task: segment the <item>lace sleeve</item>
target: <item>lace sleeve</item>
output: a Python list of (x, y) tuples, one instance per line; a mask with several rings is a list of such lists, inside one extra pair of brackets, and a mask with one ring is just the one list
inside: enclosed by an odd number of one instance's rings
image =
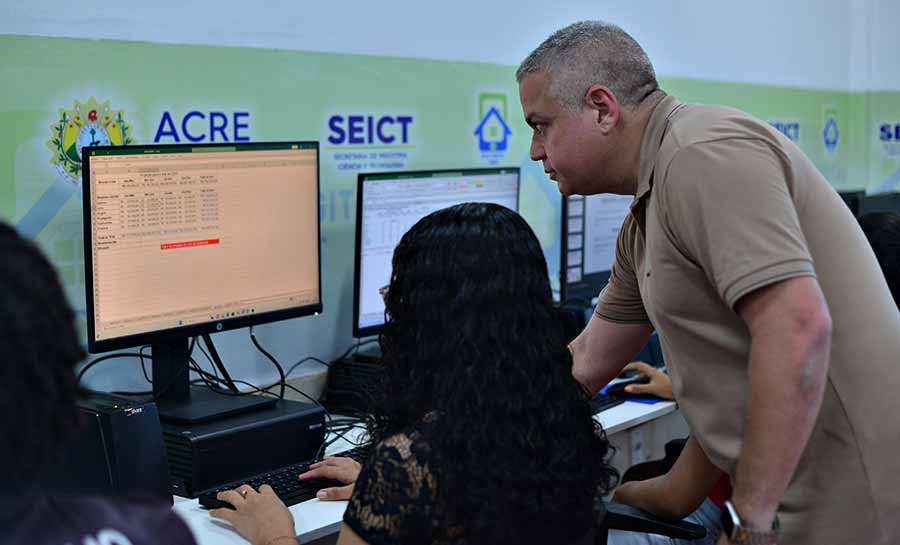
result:
[(412, 541), (417, 542), (427, 542), (434, 505), (435, 489), (433, 476), (427, 466), (428, 448), (421, 440), (414, 440), (405, 434), (398, 434), (388, 438), (376, 446), (356, 481), (354, 492), (344, 516), (344, 522), (370, 545), (390, 545)]

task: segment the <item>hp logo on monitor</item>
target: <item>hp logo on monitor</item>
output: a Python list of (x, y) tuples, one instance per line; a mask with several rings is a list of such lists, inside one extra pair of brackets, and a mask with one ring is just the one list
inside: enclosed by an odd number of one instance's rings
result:
[(223, 327), (222, 323), (217, 323), (216, 325), (216, 329), (217, 331), (221, 331), (223, 328)]

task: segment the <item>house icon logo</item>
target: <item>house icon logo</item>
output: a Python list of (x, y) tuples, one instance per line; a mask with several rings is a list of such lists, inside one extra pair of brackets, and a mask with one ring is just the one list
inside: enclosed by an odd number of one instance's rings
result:
[(825, 117), (821, 134), (824, 147), (826, 152), (831, 155), (835, 154), (838, 150), (841, 135), (837, 120), (838, 116), (837, 107), (830, 106), (825, 109)]
[(836, 152), (839, 143), (840, 133), (838, 126), (833, 115), (829, 115), (823, 128), (823, 142), (828, 153), (832, 154)]
[(474, 132), (478, 142), (478, 148), (483, 160), (492, 165), (497, 164), (506, 156), (512, 132), (505, 120), (507, 113), (507, 99), (505, 95), (501, 94), (482, 93), (479, 97), (479, 122)]

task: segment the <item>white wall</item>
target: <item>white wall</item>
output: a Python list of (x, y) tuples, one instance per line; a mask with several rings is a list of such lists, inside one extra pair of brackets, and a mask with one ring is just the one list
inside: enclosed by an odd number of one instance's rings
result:
[[(0, 10), (0, 33), (136, 40), (156, 42), (244, 46), (472, 61), (514, 65), (554, 30), (577, 20), (599, 18), (620, 24), (644, 45), (661, 75), (842, 90), (849, 88), (852, 49), (847, 23), (855, 0), (759, 0), (752, 2), (705, 0), (682, 1), (572, 0), (555, 4), (536, 0), (493, 2), (462, 0), (452, 3), (388, 0), (379, 2), (291, 1), (225, 2), (213, 0), (134, 2), (35, 0), (20, 3), (7, 0)], [(897, 18), (897, 0), (860, 0), (878, 5), (878, 12)]]
[(900, 3), (896, 0), (868, 0), (871, 12), (870, 23), (867, 34), (870, 46), (868, 53), (869, 65), (869, 70), (863, 89), (874, 91), (900, 90)]

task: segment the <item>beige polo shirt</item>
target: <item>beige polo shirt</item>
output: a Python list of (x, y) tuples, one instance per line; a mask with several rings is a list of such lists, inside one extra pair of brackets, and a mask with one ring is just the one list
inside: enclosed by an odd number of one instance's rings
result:
[(621, 231), (609, 285), (602, 291), (595, 314), (609, 321), (624, 323), (649, 322), (657, 329), (676, 398), (695, 436), (715, 466), (734, 476), (743, 438), (750, 339), (747, 327), (733, 309), (741, 297), (761, 287), (793, 277), (816, 276), (825, 296), (833, 322), (832, 350), (823, 404), (810, 440), (779, 509), (782, 531), (781, 545), (900, 544), (900, 316), (873, 253), (854, 217), (825, 179), (795, 145), (765, 123), (728, 107), (683, 104), (668, 96), (656, 107), (643, 138), (638, 193)]

